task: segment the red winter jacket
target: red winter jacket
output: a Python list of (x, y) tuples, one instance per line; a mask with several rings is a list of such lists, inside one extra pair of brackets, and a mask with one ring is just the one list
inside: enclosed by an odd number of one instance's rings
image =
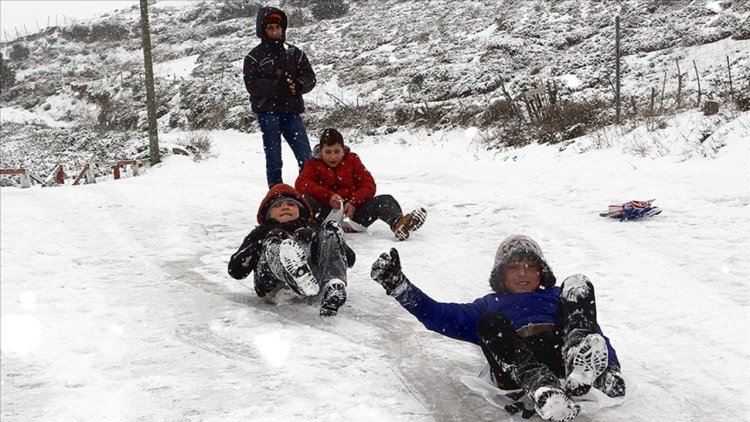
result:
[(345, 201), (358, 208), (364, 203), (374, 197), (376, 190), (376, 184), (371, 174), (361, 162), (357, 154), (350, 151), (348, 147), (344, 147), (344, 156), (340, 164), (333, 169), (324, 163), (320, 157), (319, 146), (316, 146), (311, 158), (305, 162), (303, 169), (295, 183), (295, 187), (301, 194), (309, 194), (323, 205), (328, 205), (332, 194), (339, 194)]

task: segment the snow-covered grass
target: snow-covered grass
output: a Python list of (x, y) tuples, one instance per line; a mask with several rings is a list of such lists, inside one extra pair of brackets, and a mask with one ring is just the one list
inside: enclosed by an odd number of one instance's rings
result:
[[(475, 142), (477, 131), (405, 132), (366, 138), (352, 146), (377, 179), (379, 193), (392, 193), (407, 210), (423, 205), (429, 211), (426, 225), (406, 242), (398, 243), (384, 224), (376, 222), (367, 233), (347, 235), (358, 260), (349, 275), (349, 300), (333, 321), (320, 320), (315, 304), (267, 305), (253, 295), (251, 278), (237, 283), (226, 274), (227, 259), (255, 224), (256, 206), (266, 191), (261, 136), (228, 131), (210, 132), (216, 157), (199, 162), (175, 155), (137, 177), (92, 185), (24, 189), (3, 187), (0, 214), (2, 344), (1, 414), (3, 421), (54, 420), (327, 421), (331, 420), (392, 421), (512, 420), (510, 416), (470, 392), (459, 382), (460, 375), (477, 373), (484, 361), (479, 348), (428, 332), (368, 277), (371, 264), (380, 253), (398, 247), (407, 277), (440, 301), (469, 301), (490, 291), (487, 280), (496, 246), (509, 233), (526, 233), (538, 240), (559, 280), (580, 271), (595, 282), (601, 323), (617, 350), (633, 396), (620, 407), (604, 410), (588, 419), (600, 421), (706, 420), (743, 421), (750, 413), (746, 391), (750, 386), (750, 344), (743, 330), (750, 322), (748, 307), (750, 200), (750, 114), (746, 113), (714, 131), (722, 134), (724, 146), (712, 158), (678, 153), (641, 157), (623, 151), (625, 141), (616, 140), (611, 148), (591, 148), (584, 139), (565, 148), (534, 145), (489, 156)], [(665, 212), (651, 220), (623, 223), (596, 215), (611, 203), (652, 198)], [(667, 139), (676, 139), (694, 117), (687, 115), (661, 133)], [(295, 175), (291, 152), (284, 146), (285, 180), (292, 183)], [(166, 144), (185, 134), (174, 133), (161, 136)]]

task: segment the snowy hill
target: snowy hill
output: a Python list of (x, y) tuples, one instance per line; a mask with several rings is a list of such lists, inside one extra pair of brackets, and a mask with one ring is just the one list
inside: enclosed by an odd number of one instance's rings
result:
[[(288, 32), (288, 40), (306, 50), (318, 75), (319, 86), (306, 97), (308, 108), (305, 120), (313, 133), (333, 124), (355, 137), (422, 128), (428, 130), (479, 127), (488, 145), (502, 144), (510, 131), (521, 137), (519, 145), (538, 138), (525, 124), (513, 126), (504, 112), (504, 99), (520, 95), (527, 88), (555, 83), (560, 103), (570, 102), (584, 123), (564, 122), (554, 132), (566, 132), (572, 125), (589, 132), (612, 120), (614, 16), (621, 15), (623, 62), (623, 113), (639, 125), (645, 114), (650, 120), (697, 106), (698, 77), (703, 97), (721, 100), (723, 121), (732, 120), (729, 69), (733, 75), (732, 88), (737, 98), (750, 92), (750, 5), (745, 1), (681, 1), (629, 0), (620, 2), (578, 1), (410, 1), (351, 1), (348, 12), (334, 19), (318, 20), (312, 16), (313, 1), (270, 2), (288, 9), (293, 25)], [(53, 28), (24, 40), (1, 44), (5, 59), (16, 72), (17, 84), (1, 91), (2, 167), (26, 166), (46, 176), (59, 160), (76, 168), (94, 152), (102, 160), (131, 158), (146, 141), (142, 57), (139, 34), (139, 10), (135, 7), (70, 27)], [(256, 42), (254, 18), (258, 5), (239, 0), (178, 2), (160, 0), (150, 7), (160, 130), (231, 129), (253, 132), (257, 130), (241, 78), (241, 59)], [(676, 66), (684, 75), (678, 108)]]
[[(748, 339), (736, 331), (748, 324), (750, 172), (745, 162), (750, 153), (750, 115), (746, 112), (721, 129), (724, 145), (713, 158), (682, 159), (679, 154), (639, 157), (615, 148), (587, 150), (590, 139), (559, 147), (535, 145), (490, 156), (472, 139), (476, 131), (397, 133), (363, 140), (355, 149), (378, 180), (378, 192), (393, 194), (407, 210), (424, 205), (430, 214), (424, 227), (406, 242), (395, 242), (388, 228), (378, 222), (366, 233), (346, 237), (359, 258), (349, 274), (349, 300), (333, 321), (322, 321), (308, 304), (267, 305), (253, 295), (251, 280), (235, 281), (226, 274), (227, 259), (254, 224), (258, 202), (265, 192), (262, 144), (259, 135), (227, 131), (212, 132), (215, 157), (198, 163), (175, 155), (138, 177), (77, 187), (2, 189), (1, 226), (2, 397), (1, 418), (7, 422), (37, 420), (328, 421), (332, 420), (395, 421), (515, 420), (463, 387), (458, 377), (476, 373), (484, 363), (479, 348), (428, 332), (369, 278), (370, 265), (380, 253), (397, 246), (408, 278), (439, 301), (467, 302), (489, 291), (488, 278), (496, 245), (509, 233), (527, 233), (539, 241), (558, 279), (581, 271), (596, 283), (600, 320), (618, 352), (632, 396), (621, 406), (576, 420), (619, 421), (687, 420), (746, 421), (750, 408), (745, 392), (750, 386)], [(622, 223), (596, 215), (610, 203), (654, 197), (664, 214), (646, 221)], [(679, 125), (672, 121), (662, 135), (676, 140), (689, 115)], [(285, 180), (294, 180), (294, 169), (286, 165)], [(292, 162), (290, 150), (284, 149), (285, 161)], [(180, 134), (164, 134), (165, 143)]]

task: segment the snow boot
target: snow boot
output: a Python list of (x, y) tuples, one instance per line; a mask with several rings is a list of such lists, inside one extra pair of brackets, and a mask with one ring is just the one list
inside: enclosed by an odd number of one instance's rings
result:
[(290, 239), (286, 239), (281, 244), (279, 248), (279, 258), (286, 272), (285, 276), (285, 280), (291, 289), (296, 293), (302, 296), (313, 296), (319, 293), (320, 287), (307, 262), (307, 258), (303, 249), (299, 243)]
[(531, 397), (533, 401), (535, 410), (540, 417), (545, 420), (558, 422), (571, 421), (577, 416), (580, 411), (580, 406), (574, 401), (561, 389), (556, 387), (545, 386), (536, 389)]
[(323, 296), (320, 309), (320, 317), (331, 317), (337, 315), (338, 310), (346, 301), (347, 296), (345, 283), (339, 279), (332, 279), (326, 283), (323, 289)]
[(598, 334), (591, 334), (586, 337), (575, 347), (566, 350), (566, 373), (565, 390), (572, 396), (579, 396), (587, 393), (590, 389), (592, 385), (605, 371), (608, 365), (608, 350), (604, 338)]
[(419, 229), (424, 224), (426, 217), (426, 210), (423, 208), (419, 208), (401, 217), (393, 224), (392, 229), (397, 239), (400, 241), (407, 240), (411, 233)]
[(597, 327), (595, 298), (593, 285), (587, 277), (579, 274), (569, 277), (562, 283), (560, 295), (564, 338), (563, 353), (566, 375), (565, 389), (571, 396), (579, 396), (587, 393), (596, 379), (605, 371), (608, 365), (608, 350), (604, 338), (595, 332)]
[(593, 387), (601, 391), (608, 396), (613, 398), (625, 396), (626, 392), (626, 385), (619, 368), (614, 365), (609, 365), (602, 375), (597, 378), (593, 385)]

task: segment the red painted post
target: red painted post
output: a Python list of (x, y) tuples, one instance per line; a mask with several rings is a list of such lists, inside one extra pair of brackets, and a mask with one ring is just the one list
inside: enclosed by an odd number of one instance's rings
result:
[(58, 169), (55, 175), (55, 182), (58, 184), (64, 185), (66, 176), (62, 165), (59, 165)]
[(118, 162), (112, 167), (114, 174), (114, 179), (116, 180), (120, 179), (121, 176), (120, 171), (120, 163)]

